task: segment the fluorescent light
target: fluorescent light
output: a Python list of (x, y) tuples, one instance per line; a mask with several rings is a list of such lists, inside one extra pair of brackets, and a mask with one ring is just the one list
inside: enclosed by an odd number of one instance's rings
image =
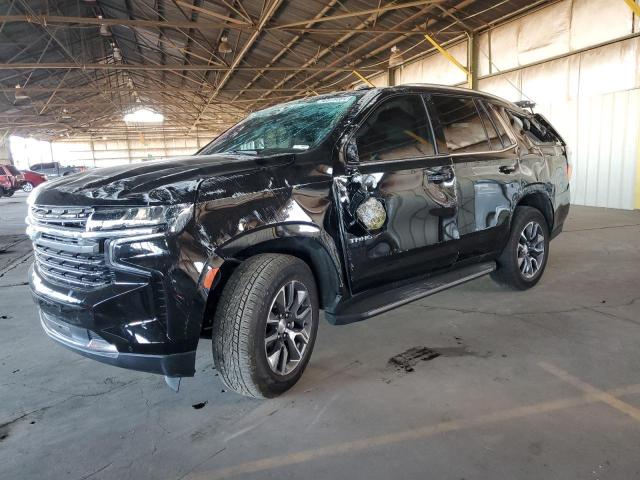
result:
[(127, 114), (124, 117), (124, 121), (127, 123), (162, 123), (164, 120), (164, 116), (148, 109), (143, 108)]

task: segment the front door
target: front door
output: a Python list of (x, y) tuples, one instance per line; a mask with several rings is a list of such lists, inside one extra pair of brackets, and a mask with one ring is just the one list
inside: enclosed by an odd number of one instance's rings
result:
[(452, 264), (456, 261), (457, 251), (454, 240), (458, 238), (456, 222), (457, 204), (454, 174), (450, 158), (438, 155), (434, 143), (433, 130), (427, 115), (423, 98), (419, 95), (404, 94), (393, 96), (381, 102), (362, 122), (349, 143), (352, 162), (347, 168), (347, 174), (335, 178), (336, 194), (341, 205), (340, 214), (344, 247), (351, 287), (354, 292), (392, 282), (411, 278)]

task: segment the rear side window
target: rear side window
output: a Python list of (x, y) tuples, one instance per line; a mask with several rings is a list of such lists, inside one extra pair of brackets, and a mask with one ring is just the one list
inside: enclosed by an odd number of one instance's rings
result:
[(33, 164), (29, 169), (33, 171), (38, 171), (42, 168), (42, 164)]
[(363, 123), (356, 134), (356, 142), (360, 161), (379, 161), (417, 158), (434, 155), (435, 150), (430, 126), (422, 98), (418, 95), (406, 95), (392, 98), (383, 102)]
[(473, 99), (468, 97), (455, 97), (443, 95), (433, 95), (432, 100), (438, 112), (445, 139), (450, 153), (469, 153), (490, 150), (490, 144), (482, 121)]

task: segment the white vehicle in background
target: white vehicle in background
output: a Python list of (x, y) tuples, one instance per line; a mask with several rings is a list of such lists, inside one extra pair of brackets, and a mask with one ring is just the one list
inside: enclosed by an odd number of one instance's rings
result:
[(49, 162), (45, 163), (41, 163), (35, 164), (30, 166), (29, 170), (33, 171), (46, 176), (48, 178), (53, 178), (82, 172), (86, 170), (86, 167), (64, 166), (57, 162)]

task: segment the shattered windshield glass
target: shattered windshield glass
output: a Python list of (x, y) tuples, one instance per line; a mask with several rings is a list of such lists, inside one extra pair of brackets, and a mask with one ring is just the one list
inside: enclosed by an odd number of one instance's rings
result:
[(199, 154), (230, 153), (259, 154), (282, 153), (292, 153), (304, 151), (315, 146), (327, 136), (336, 124), (346, 113), (356, 100), (358, 95), (354, 94), (345, 94), (340, 96), (324, 97), (287, 103), (256, 112), (223, 134), (203, 149)]

